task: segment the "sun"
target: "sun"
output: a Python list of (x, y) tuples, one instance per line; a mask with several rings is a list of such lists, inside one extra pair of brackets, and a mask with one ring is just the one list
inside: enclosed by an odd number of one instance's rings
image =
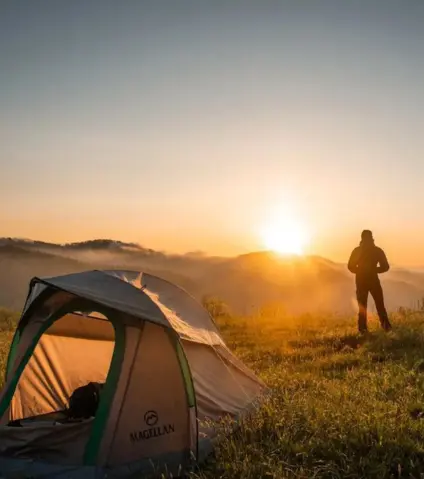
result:
[(280, 254), (296, 255), (300, 255), (304, 254), (304, 250), (307, 242), (307, 235), (304, 226), (298, 221), (286, 215), (277, 215), (266, 223), (261, 233), (263, 243), (266, 248)]

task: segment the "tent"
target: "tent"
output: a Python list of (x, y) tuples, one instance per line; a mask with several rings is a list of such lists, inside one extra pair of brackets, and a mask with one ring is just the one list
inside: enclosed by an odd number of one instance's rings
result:
[[(195, 462), (202, 461), (212, 449), (220, 420), (229, 417), (235, 423), (257, 404), (265, 390), (264, 384), (228, 349), (211, 317), (201, 305), (182, 289), (160, 278), (140, 272), (97, 270), (43, 279), (35, 278), (31, 281), (28, 296), (9, 352), (5, 385), (0, 395), (0, 477), (137, 477), (167, 471), (175, 476)], [(78, 420), (65, 420), (72, 392), (91, 382), (103, 384), (97, 409), (94, 416)]]

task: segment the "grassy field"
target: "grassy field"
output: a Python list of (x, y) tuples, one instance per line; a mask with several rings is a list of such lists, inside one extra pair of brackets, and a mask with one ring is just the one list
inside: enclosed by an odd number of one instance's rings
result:
[(424, 478), (424, 313), (409, 313), (393, 317), (394, 331), (388, 334), (381, 332), (378, 323), (371, 318), (370, 323), (372, 331), (365, 339), (356, 334), (355, 318), (308, 317), (288, 318), (279, 314), (240, 319), (220, 319), (219, 323), (228, 344), (272, 389), (271, 396), (257, 413), (243, 425), (241, 433), (234, 437), (224, 438), (213, 460), (194, 476), (204, 478), (387, 478), (391, 477)]
[(14, 313), (0, 307), (0, 390), (3, 386), (4, 380), (4, 374), (6, 366), (7, 357), (9, 350), (9, 346), (11, 341), (13, 337), (13, 333), (18, 319), (18, 314)]
[[(213, 458), (199, 470), (193, 474), (193, 478), (368, 478), (424, 478), (424, 312), (409, 313), (393, 317), (394, 331), (388, 334), (381, 332), (375, 319), (370, 321), (372, 332), (365, 338), (356, 335), (355, 318), (308, 317), (290, 318), (279, 312), (268, 312), (251, 318), (232, 318), (224, 316), (216, 319), (228, 344), (273, 390), (263, 406), (244, 425), (237, 435), (224, 437)], [(0, 315), (0, 366), (2, 375), (15, 317), (4, 311)]]

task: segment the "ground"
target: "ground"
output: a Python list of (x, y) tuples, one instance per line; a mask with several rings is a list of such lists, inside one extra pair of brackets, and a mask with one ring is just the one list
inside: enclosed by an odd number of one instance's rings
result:
[(243, 319), (228, 318), (218, 321), (228, 344), (271, 388), (271, 395), (260, 410), (244, 425), (240, 435), (223, 439), (213, 460), (194, 476), (202, 478), (355, 478), (424, 477), (424, 313), (410, 313), (393, 316), (394, 331), (388, 335), (381, 331), (376, 321), (371, 321), (372, 333), (367, 337), (357, 336), (354, 318), (310, 317), (290, 318), (278, 313)]
[[(347, 318), (307, 316), (292, 318), (279, 311), (267, 311), (255, 317), (239, 318), (221, 314), (217, 321), (229, 347), (259, 375), (270, 388), (270, 396), (256, 413), (242, 426), (242, 430), (236, 435), (224, 437), (213, 458), (199, 470), (194, 471), (193, 478), (346, 478), (424, 478), (424, 312), (409, 312), (393, 316), (394, 331), (388, 334), (380, 331), (377, 321), (371, 320), (371, 335), (362, 338), (356, 334), (354, 318)], [(14, 317), (3, 311), (0, 315), (0, 368), (4, 368), (8, 346), (11, 339)]]
[(0, 308), (0, 390), (3, 386), (4, 382), (4, 374), (6, 367), (7, 355), (8, 355), (10, 343), (13, 337), (13, 332), (19, 316), (15, 313), (13, 313), (6, 309)]

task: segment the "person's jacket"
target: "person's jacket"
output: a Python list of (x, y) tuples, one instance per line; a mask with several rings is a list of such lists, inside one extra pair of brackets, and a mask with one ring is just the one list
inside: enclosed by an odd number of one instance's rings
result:
[(348, 269), (358, 277), (376, 277), (380, 274), (387, 272), (390, 268), (387, 258), (383, 250), (375, 245), (373, 242), (369, 243), (365, 243), (361, 242), (360, 246), (356, 247), (352, 252), (348, 262)]

